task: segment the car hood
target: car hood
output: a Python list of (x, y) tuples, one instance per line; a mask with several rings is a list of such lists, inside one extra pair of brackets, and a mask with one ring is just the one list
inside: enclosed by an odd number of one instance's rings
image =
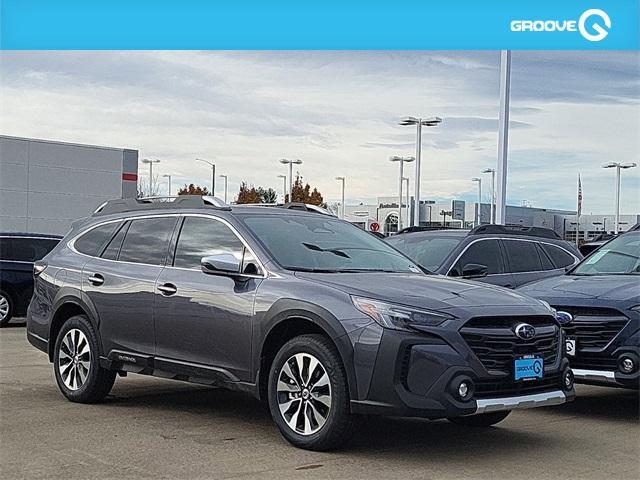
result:
[[(485, 314), (483, 307), (497, 315), (496, 307), (510, 307), (522, 314), (529, 315), (549, 314), (549, 312), (540, 302), (515, 291), (491, 285), (462, 280), (456, 280), (440, 275), (430, 275), (395, 273), (341, 273), (337, 274), (297, 272), (296, 277), (335, 288), (350, 294), (404, 305), (433, 310), (465, 310), (475, 314)], [(526, 311), (518, 310), (527, 307)]]
[(558, 277), (552, 277), (528, 284), (517, 290), (521, 292), (541, 299), (562, 298), (587, 299), (595, 299), (613, 301), (635, 301), (640, 302), (640, 276), (628, 275), (602, 275), (592, 276), (565, 275)]

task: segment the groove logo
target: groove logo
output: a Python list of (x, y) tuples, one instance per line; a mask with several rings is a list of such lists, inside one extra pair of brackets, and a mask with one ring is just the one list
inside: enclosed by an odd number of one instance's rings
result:
[(609, 15), (601, 9), (588, 9), (581, 14), (578, 20), (555, 20), (551, 19), (517, 20), (512, 20), (510, 26), (512, 32), (578, 32), (588, 41), (595, 42), (603, 40), (608, 34), (612, 24)]

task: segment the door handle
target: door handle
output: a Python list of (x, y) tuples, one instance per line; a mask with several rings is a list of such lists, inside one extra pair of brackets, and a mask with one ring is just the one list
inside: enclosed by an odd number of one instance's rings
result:
[(177, 287), (174, 285), (170, 283), (166, 283), (162, 285), (159, 285), (157, 288), (163, 295), (168, 296), (175, 294), (177, 291)]
[(104, 282), (104, 278), (101, 274), (96, 273), (91, 276), (88, 277), (88, 281), (93, 285), (95, 286), (99, 286), (103, 284)]

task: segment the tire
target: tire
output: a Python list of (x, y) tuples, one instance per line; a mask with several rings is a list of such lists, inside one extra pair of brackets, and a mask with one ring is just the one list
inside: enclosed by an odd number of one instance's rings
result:
[(8, 325), (12, 318), (14, 309), (14, 303), (10, 295), (4, 291), (0, 289), (0, 328)]
[(502, 411), (500, 412), (486, 413), (474, 415), (454, 417), (448, 418), (449, 421), (456, 424), (473, 427), (490, 427), (504, 420), (512, 411)]
[(54, 355), (54, 372), (59, 389), (69, 401), (81, 403), (93, 403), (98, 402), (105, 398), (111, 390), (115, 380), (116, 372), (101, 368), (99, 361), (99, 344), (93, 327), (85, 315), (78, 315), (70, 318), (63, 324), (56, 340)]
[[(346, 442), (350, 438), (353, 428), (353, 418), (350, 412), (350, 398), (345, 370), (338, 352), (333, 344), (327, 337), (317, 334), (310, 334), (296, 337), (286, 343), (276, 355), (271, 366), (268, 388), (268, 398), (271, 415), (284, 438), (296, 447), (310, 450), (323, 451), (334, 449)], [(296, 366), (302, 364), (302, 371)]]

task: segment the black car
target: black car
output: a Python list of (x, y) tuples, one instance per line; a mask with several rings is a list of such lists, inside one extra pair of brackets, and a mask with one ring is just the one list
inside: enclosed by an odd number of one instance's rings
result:
[(579, 250), (583, 256), (587, 256), (605, 244), (616, 236), (615, 234), (602, 233), (596, 236), (588, 242), (585, 243), (579, 246)]
[(411, 228), (386, 239), (389, 244), (406, 255), (427, 271), (458, 278), (472, 279), (494, 284), (509, 288), (515, 288), (538, 279), (561, 275), (579, 262), (582, 256), (576, 248), (562, 239), (552, 230), (546, 228), (491, 225), (483, 225), (470, 230), (426, 230)]
[(11, 321), (12, 317), (25, 315), (33, 290), (33, 263), (42, 258), (57, 245), (61, 237), (52, 235), (21, 233), (0, 233), (0, 327), (6, 326)]
[(577, 267), (564, 276), (548, 279), (525, 286), (519, 291), (546, 301), (558, 310), (558, 316), (563, 322), (570, 362), (578, 382), (638, 388), (640, 356), (640, 231), (636, 230), (620, 235), (583, 260)]
[(180, 197), (168, 203), (134, 199), (109, 202), (84, 222), (80, 222), (36, 268), (36, 286), (27, 317), (28, 341), (48, 354), (61, 392), (72, 402), (96, 402), (109, 394), (117, 373), (134, 372), (208, 384), (248, 392), (268, 402), (273, 419), (286, 439), (296, 446), (319, 450), (332, 448), (347, 440), (355, 414), (376, 414), (447, 418), (465, 425), (488, 426), (503, 420), (511, 410), (564, 403), (574, 397), (573, 378), (564, 353), (564, 340), (553, 310), (543, 302), (503, 288), (423, 273), (413, 262), (382, 241), (347, 222), (325, 214), (277, 207), (228, 206), (215, 197)]

